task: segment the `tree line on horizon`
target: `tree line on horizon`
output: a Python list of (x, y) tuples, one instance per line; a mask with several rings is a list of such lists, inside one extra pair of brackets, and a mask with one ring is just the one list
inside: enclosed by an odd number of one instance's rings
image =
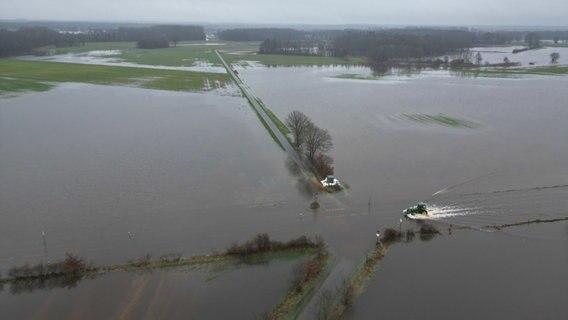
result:
[(320, 36), (318, 32), (307, 33), (302, 39), (289, 39), (267, 38), (259, 45), (259, 53), (264, 54), (334, 56), (343, 58), (349, 56), (362, 56), (367, 57), (371, 64), (381, 64), (397, 62), (419, 61), (426, 58), (459, 53), (472, 47), (479, 46), (504, 45), (516, 41), (524, 41), (529, 49), (539, 48), (545, 35), (556, 43), (561, 40), (568, 40), (568, 31), (532, 32), (485, 32), (463, 29), (406, 28), (401, 29), (361, 30), (325, 31), (325, 36)]
[(229, 29), (221, 31), (218, 34), (219, 39), (229, 41), (262, 41), (266, 39), (285, 40), (301, 40), (305, 38), (308, 33), (294, 29), (288, 28), (241, 28), (237, 29)]
[(32, 53), (33, 50), (40, 47), (51, 45), (57, 47), (64, 47), (81, 45), (87, 42), (103, 42), (132, 41), (137, 42), (138, 46), (142, 48), (147, 48), (168, 47), (171, 42), (175, 46), (178, 41), (201, 40), (205, 40), (205, 34), (203, 26), (175, 25), (157, 25), (145, 27), (120, 27), (116, 29), (108, 30), (92, 30), (86, 33), (64, 33), (45, 27), (23, 27), (14, 31), (5, 29), (0, 29), (0, 57)]

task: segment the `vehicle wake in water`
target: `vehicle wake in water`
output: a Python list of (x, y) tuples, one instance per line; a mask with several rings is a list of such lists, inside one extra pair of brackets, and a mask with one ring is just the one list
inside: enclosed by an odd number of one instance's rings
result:
[(473, 215), (483, 213), (483, 208), (479, 207), (464, 207), (449, 205), (444, 205), (428, 204), (428, 215), (424, 215), (424, 217), (419, 219), (430, 220), (440, 220), (440, 219), (456, 217)]

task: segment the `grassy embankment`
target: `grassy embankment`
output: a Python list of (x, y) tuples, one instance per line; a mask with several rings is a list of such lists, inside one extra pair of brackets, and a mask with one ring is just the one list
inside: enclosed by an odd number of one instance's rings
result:
[(267, 108), (263, 101), (259, 98), (257, 97), (256, 99), (259, 104), (266, 113), (271, 120), (275, 125), (280, 132), (281, 132), (292, 146), (292, 142), (289, 137), (290, 131), (289, 129), (284, 122), (277, 117), (269, 108)]
[[(285, 150), (284, 147), (264, 119), (257, 111), (253, 106), (251, 102), (247, 100), (251, 108), (252, 108), (260, 122), (267, 131), (276, 144), (278, 145), (280, 149)], [(265, 111), (269, 109), (263, 107)]]
[[(278, 129), (289, 141), (289, 136), (288, 138), (289, 131), (286, 125), (268, 108), (264, 104), (262, 100), (257, 97), (252, 98), (256, 100), (252, 102), (244, 92), (245, 89), (240, 87), (239, 83), (236, 83), (239, 88), (242, 92), (242, 94), (248, 102), (251, 107), (257, 116), (259, 120), (264, 127), (275, 142), (282, 150), (285, 150), (283, 146), (270, 127), (263, 117), (260, 114), (253, 105), (253, 103), (258, 103)], [(231, 64), (228, 62), (229, 68), (232, 68)], [(217, 57), (217, 58), (220, 63), (219, 57)], [(226, 71), (229, 72), (229, 70)]]
[(27, 61), (8, 59), (0, 59), (0, 94), (8, 92), (35, 91), (46, 91), (56, 82), (69, 82), (116, 85), (125, 85), (153, 89), (180, 91), (197, 91), (205, 89), (204, 83), (207, 78), (212, 83), (218, 81), (224, 85), (230, 81), (229, 76), (225, 74), (141, 68), (122, 67), (65, 63), (34, 61)]
[(274, 320), (287, 319), (296, 319), (306, 305), (312, 298), (316, 288), (326, 279), (329, 271), (330, 255), (325, 250), (321, 250), (309, 260), (302, 262), (298, 271), (294, 275), (294, 279), (285, 296), (268, 315), (268, 319)]

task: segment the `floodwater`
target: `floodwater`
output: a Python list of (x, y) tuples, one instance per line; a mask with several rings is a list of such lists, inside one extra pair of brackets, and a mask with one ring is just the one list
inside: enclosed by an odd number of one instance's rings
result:
[(549, 66), (551, 65), (550, 54), (556, 52), (560, 54), (560, 58), (556, 64), (557, 65), (564, 65), (568, 64), (568, 48), (562, 47), (544, 47), (539, 49), (529, 50), (514, 54), (512, 53), (513, 49), (519, 49), (524, 48), (521, 46), (510, 46), (506, 47), (490, 47), (472, 48), (470, 49), (472, 53), (480, 52), (483, 59), (482, 63), (488, 62), (492, 64), (497, 63), (502, 63), (506, 56), (511, 62), (516, 62), (520, 63), (522, 67), (536, 67)]
[[(343, 73), (372, 73), (368, 68), (318, 67), (310, 68), (239, 68), (240, 76), (278, 117), (284, 119), (291, 110), (300, 110), (330, 132), (334, 143), (335, 176), (351, 188), (337, 195), (319, 195), (323, 207), (315, 213), (308, 209), (312, 196), (288, 169), (286, 156), (271, 139), (243, 98), (224, 96), (66, 83), (46, 93), (34, 93), (0, 100), (0, 269), (4, 272), (12, 266), (60, 258), (69, 251), (101, 264), (123, 262), (149, 253), (155, 256), (172, 252), (182, 252), (187, 256), (222, 250), (234, 241), (243, 241), (262, 231), (276, 239), (287, 240), (303, 234), (321, 234), (342, 263), (355, 265), (374, 242), (376, 229), (398, 226), (401, 210), (422, 199), (447, 216), (436, 219), (438, 226), (461, 225), (479, 229), (491, 225), (566, 215), (568, 172), (568, 142), (565, 121), (568, 117), (568, 77), (528, 77), (520, 79), (453, 78), (447, 75), (400, 77), (369, 81), (333, 78)], [(437, 262), (443, 266), (454, 259), (443, 254), (445, 248), (459, 251), (466, 244), (502, 241), (494, 250), (514, 247), (513, 239), (526, 243), (548, 237), (548, 228), (507, 229), (495, 234), (477, 231), (410, 245), (439, 250)], [(477, 124), (474, 128), (410, 121), (405, 115), (443, 115)], [(537, 276), (558, 291), (567, 289), (554, 273), (531, 273), (527, 267), (515, 273), (536, 282)], [(507, 257), (493, 254), (489, 263), (481, 250), (471, 251), (471, 258), (483, 265), (482, 274), (489, 275)], [(398, 262), (394, 253), (407, 247), (402, 244), (392, 247), (388, 257), (392, 263), (417, 266), (422, 259), (411, 254)], [(458, 276), (439, 276), (441, 286), (450, 286), (457, 277), (479, 271), (474, 263), (461, 268)], [(375, 314), (370, 303), (380, 295), (371, 290), (357, 308)], [(249, 272), (241, 279), (269, 286), (282, 282), (283, 275), (259, 283)], [(23, 298), (4, 293), (0, 303), (24, 306)], [(548, 255), (545, 263), (566, 266), (564, 255)], [(514, 288), (518, 279), (510, 277), (497, 284)], [(550, 243), (553, 252), (567, 248), (562, 240)], [(406, 308), (404, 299), (389, 306)], [(390, 276), (405, 279), (403, 269)], [(414, 227), (414, 222), (403, 221), (403, 228)], [(460, 309), (458, 305), (448, 307), (455, 315)], [(46, 247), (42, 244), (42, 230), (46, 235)], [(82, 283), (107, 281), (102, 278)], [(130, 277), (125, 286), (136, 282)], [(61, 301), (72, 299), (63, 294)], [(218, 290), (210, 299), (222, 294)], [(516, 303), (511, 296), (507, 303)]]
[(269, 265), (246, 266), (216, 274), (211, 274), (206, 271), (185, 270), (181, 268), (162, 269), (154, 272), (122, 272), (103, 275), (96, 278), (81, 281), (72, 289), (63, 288), (46, 291), (39, 290), (29, 293), (11, 294), (11, 290), (0, 291), (0, 308), (4, 319), (196, 319), (252, 319), (259, 317), (272, 309), (279, 301), (289, 285), (288, 280), (294, 263), (278, 261)]
[[(481, 79), (440, 76), (421, 76), (369, 81), (337, 79), (334, 75), (366, 71), (341, 67), (314, 68), (250, 68), (239, 70), (240, 74), (276, 115), (283, 118), (292, 110), (301, 110), (321, 127), (329, 130), (335, 145), (330, 154), (333, 158), (336, 177), (352, 186), (347, 195), (337, 197), (348, 212), (360, 212), (369, 209), (370, 225), (362, 226), (348, 216), (343, 226), (357, 225), (358, 232), (353, 232), (348, 239), (354, 243), (370, 234), (373, 227), (398, 227), (402, 209), (420, 201), (426, 201), (438, 216), (432, 219), (437, 227), (463, 226), (479, 230), (502, 224), (568, 216), (568, 162), (568, 133), (564, 124), (568, 116), (568, 77), (528, 77), (520, 79)], [(568, 312), (562, 303), (567, 300), (565, 223), (561, 223), (565, 234), (558, 237), (548, 227), (506, 229), (495, 234), (478, 231), (452, 237), (444, 237), (427, 244), (413, 244), (421, 249), (406, 249), (404, 244), (393, 247), (387, 256), (392, 270), (384, 275), (380, 266), (375, 275), (377, 279), (398, 279), (401, 290), (394, 283), (384, 287), (380, 283), (355, 305), (352, 319), (379, 317), (416, 319), (419, 315), (438, 315), (442, 318), (470, 315), (474, 319), (480, 310), (493, 310), (499, 307), (497, 301), (482, 309), (480, 303), (494, 296), (483, 296), (489, 291), (508, 293), (497, 300), (508, 306), (526, 303), (539, 292), (548, 291), (557, 295), (549, 302), (536, 302), (534, 312), (549, 312), (551, 319), (564, 318)], [(542, 266), (534, 271), (525, 265), (495, 282), (486, 281), (483, 288), (464, 287), (468, 299), (457, 301), (454, 295), (462, 280), (473, 287), (472, 278), (493, 279), (493, 275), (504, 273), (500, 265), (522, 264), (533, 257), (536, 262), (544, 254)], [(442, 115), (475, 123), (474, 127), (450, 126), (439, 123), (402, 120), (408, 115)], [(437, 268), (435, 280), (422, 272), (411, 279), (424, 277), (422, 281), (409, 280), (407, 273), (420, 268), (425, 260)], [(480, 243), (478, 250), (463, 250), (471, 263), (452, 267), (461, 257), (451, 253)], [(502, 307), (493, 318), (523, 316), (522, 311)], [(503, 254), (486, 255), (482, 249), (500, 241), (493, 249)], [(534, 291), (518, 301), (518, 287)], [(401, 228), (417, 228), (416, 222), (404, 220)], [(397, 250), (407, 250), (407, 258), (397, 260)], [(408, 295), (417, 306), (409, 308)], [(389, 293), (396, 290), (396, 299), (390, 299)], [(548, 247), (548, 251), (562, 254), (539, 253)], [(426, 294), (425, 303), (415, 303)], [(378, 308), (388, 304), (386, 313)], [(554, 241), (542, 243), (550, 237), (556, 237)], [(545, 272), (549, 266), (554, 272)], [(362, 249), (354, 245), (351, 250)]]
[[(98, 265), (121, 263), (149, 254), (156, 258), (164, 254), (179, 252), (186, 256), (222, 251), (235, 241), (246, 241), (262, 231), (274, 238), (284, 241), (306, 234), (314, 236), (313, 219), (301, 219), (297, 214), (307, 208), (310, 198), (286, 165), (287, 158), (266, 132), (246, 102), (238, 97), (80, 84), (64, 84), (44, 93), (32, 93), (0, 100), (0, 271), (4, 276), (12, 266), (61, 259), (66, 252), (77, 254)], [(285, 293), (291, 273), (291, 263), (244, 267), (235, 271), (229, 271), (213, 281), (205, 281), (203, 276), (158, 272), (152, 275), (112, 274), (91, 280), (82, 280), (74, 289), (58, 289), (13, 295), (9, 285), (4, 286), (0, 301), (2, 312), (12, 318), (111, 318), (127, 312), (126, 318), (137, 319), (145, 315), (167, 318), (252, 318), (270, 310)]]
[(424, 242), (417, 240), (413, 242), (394, 245), (380, 263), (374, 276), (347, 314), (346, 319), (369, 319), (374, 318), (407, 319), (566, 319), (568, 312), (568, 249), (568, 221), (555, 224), (513, 228), (528, 229), (532, 232), (547, 235), (541, 238), (516, 237), (500, 233), (481, 233), (473, 231), (459, 231)]
[[(62, 257), (65, 252), (73, 252), (99, 263), (123, 262), (149, 253), (157, 256), (172, 252), (182, 252), (186, 255), (204, 254), (223, 250), (233, 242), (246, 240), (260, 232), (266, 232), (283, 241), (304, 234), (296, 207), (307, 208), (309, 202), (286, 166), (286, 157), (271, 139), (243, 99), (209, 94), (183, 93), (120, 87), (73, 84), (67, 84), (45, 93), (33, 93), (0, 101), (0, 202), (2, 214), (0, 229), (0, 269), (35, 261)], [(47, 249), (43, 247), (42, 231), (46, 234)], [(285, 233), (269, 232), (281, 228), (287, 228)], [(279, 221), (288, 221), (282, 227)]]
[(122, 52), (119, 50), (97, 50), (81, 53), (71, 53), (48, 56), (22, 56), (17, 58), (22, 60), (43, 61), (47, 61), (67, 63), (73, 63), (99, 65), (126, 67), (144, 68), (168, 70), (190, 71), (197, 72), (222, 73), (226, 73), (225, 67), (214, 66), (213, 64), (203, 61), (191, 59), (187, 61), (187, 65), (181, 66), (167, 66), (140, 64), (128, 62), (118, 57)]

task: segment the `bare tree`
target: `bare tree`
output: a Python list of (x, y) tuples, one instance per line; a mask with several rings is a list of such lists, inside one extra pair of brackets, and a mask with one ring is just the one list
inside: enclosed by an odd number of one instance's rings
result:
[(550, 54), (551, 62), (552, 63), (557, 63), (558, 59), (559, 61), (560, 56), (558, 52), (554, 52)]
[(482, 56), (480, 52), (477, 52), (475, 56), (475, 64), (477, 65), (481, 65), (482, 60), (483, 60)]
[(312, 122), (307, 116), (301, 112), (295, 110), (290, 113), (286, 119), (286, 125), (290, 130), (293, 136), (294, 141), (294, 145), (298, 150), (301, 149), (305, 139), (306, 129), (307, 125)]
[(533, 32), (529, 32), (525, 37), (525, 41), (530, 49), (534, 49), (539, 48), (541, 47), (540, 40), (540, 35), (537, 33)]
[(306, 127), (305, 142), (304, 146), (305, 150), (305, 154), (310, 163), (314, 165), (316, 154), (321, 153), (323, 154), (330, 150), (333, 146), (332, 139), (328, 131), (320, 128), (312, 123), (310, 121)]

